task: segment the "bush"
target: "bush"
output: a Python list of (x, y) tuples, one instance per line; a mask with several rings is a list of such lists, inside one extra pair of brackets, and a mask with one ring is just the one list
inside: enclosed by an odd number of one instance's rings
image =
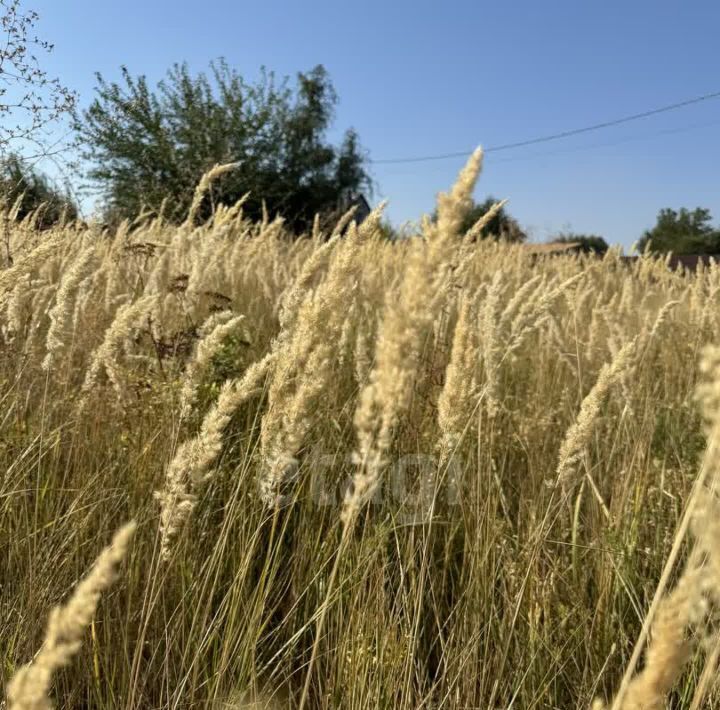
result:
[(38, 212), (35, 223), (39, 229), (46, 229), (64, 220), (72, 220), (78, 217), (77, 206), (68, 192), (60, 190), (51, 184), (47, 177), (23, 161), (19, 156), (12, 154), (0, 161), (0, 198), (6, 207), (15, 207), (14, 213), (17, 220), (22, 220), (32, 213)]

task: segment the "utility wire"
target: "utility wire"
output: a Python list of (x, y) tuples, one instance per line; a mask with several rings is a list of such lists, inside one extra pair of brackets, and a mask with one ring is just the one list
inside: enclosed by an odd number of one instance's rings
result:
[(674, 135), (720, 125), (720, 119), (708, 122), (699, 123), (671, 128), (635, 135), (584, 145), (570, 147), (558, 148), (551, 150), (503, 157), (493, 160), (493, 164), (498, 163), (506, 163), (524, 161), (530, 159), (537, 159), (561, 155), (585, 152), (602, 148), (607, 148), (643, 140), (649, 140), (668, 135)]
[[(485, 153), (496, 152), (553, 141), (606, 128), (622, 124), (696, 104), (713, 99), (720, 98), (720, 91), (717, 91), (672, 104), (616, 119), (580, 128), (565, 131), (545, 136), (484, 148)], [(373, 160), (367, 161), (372, 164), (393, 164), (426, 162), (467, 156), (471, 151), (458, 151), (456, 152), (426, 156)]]

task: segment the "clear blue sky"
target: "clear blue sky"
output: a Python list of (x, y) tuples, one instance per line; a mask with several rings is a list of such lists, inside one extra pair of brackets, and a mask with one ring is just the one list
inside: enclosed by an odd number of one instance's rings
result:
[[(24, 4), (40, 11), (39, 34), (57, 45), (44, 66), (79, 92), (83, 106), (92, 98), (95, 70), (117, 79), (120, 64), (158, 80), (173, 62), (187, 60), (193, 70), (203, 70), (211, 59), (224, 55), (245, 77), (255, 79), (261, 64), (285, 75), (322, 63), (328, 69), (340, 98), (335, 126), (338, 135), (349, 125), (356, 128), (371, 158), (380, 159), (451, 152), (521, 140), (604, 121), (720, 90), (720, 2), (716, 0), (604, 0), (519, 0), (436, 2), (421, 0), (346, 2), (341, 0), (267, 1), (218, 0), (203, 3), (175, 0), (26, 0)], [(510, 198), (509, 209), (538, 241), (561, 229), (597, 233), (628, 247), (651, 224), (660, 207), (707, 206), (720, 224), (720, 99), (716, 99), (662, 115), (558, 142), (488, 155), (476, 195)], [(451, 184), (462, 159), (372, 168), (379, 189), (374, 199), (390, 198), (389, 217), (398, 224), (432, 209), (435, 193)]]

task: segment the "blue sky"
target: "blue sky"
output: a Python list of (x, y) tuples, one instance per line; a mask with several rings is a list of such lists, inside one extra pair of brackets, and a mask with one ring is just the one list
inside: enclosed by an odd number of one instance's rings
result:
[[(193, 70), (204, 70), (211, 59), (223, 56), (250, 80), (256, 78), (261, 64), (283, 76), (324, 63), (340, 96), (335, 127), (337, 134), (353, 125), (373, 160), (468, 150), (536, 137), (620, 117), (720, 90), (719, 0), (631, 0), (459, 1), (455, 2), (307, 0), (303, 2), (220, 0), (203, 3), (175, 0), (26, 0), (24, 4), (40, 12), (39, 34), (57, 45), (43, 66), (79, 92), (82, 106), (92, 98), (95, 70), (116, 79), (121, 64), (156, 81), (174, 61), (187, 60)], [(629, 246), (653, 222), (660, 207), (709, 207), (720, 224), (720, 98), (650, 118), (566, 140), (489, 155), (475, 195), (510, 198), (509, 209), (538, 241), (562, 229), (601, 234), (610, 242)], [(431, 210), (436, 192), (449, 186), (464, 160), (458, 158), (435, 162), (371, 167), (379, 188), (374, 199), (389, 198), (389, 215), (396, 224)]]

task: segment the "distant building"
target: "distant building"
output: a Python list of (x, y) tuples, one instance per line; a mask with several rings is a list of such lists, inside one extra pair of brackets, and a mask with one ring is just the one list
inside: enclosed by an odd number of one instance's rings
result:
[(347, 200), (343, 211), (346, 211), (355, 205), (356, 210), (353, 218), (359, 226), (367, 217), (368, 217), (372, 210), (367, 200), (364, 195), (361, 193)]
[(720, 255), (701, 254), (699, 255), (671, 255), (667, 265), (673, 270), (684, 269), (693, 272), (702, 267), (708, 268), (713, 263), (720, 263)]

